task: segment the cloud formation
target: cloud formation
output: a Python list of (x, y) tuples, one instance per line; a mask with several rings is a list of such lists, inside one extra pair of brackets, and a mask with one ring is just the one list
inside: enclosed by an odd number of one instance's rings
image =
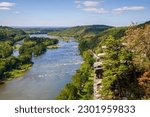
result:
[(77, 6), (77, 8), (83, 11), (87, 12), (91, 12), (99, 14), (103, 14), (112, 13), (121, 14), (128, 11), (140, 11), (145, 9), (145, 7), (143, 6), (126, 6), (118, 8), (110, 9), (108, 10), (104, 9), (101, 5), (103, 4), (100, 4), (104, 1), (98, 0), (100, 1), (94, 0), (76, 0), (75, 2)]
[(0, 7), (9, 7), (17, 5), (15, 3), (7, 2), (0, 2)]
[(145, 7), (141, 6), (132, 6), (128, 7), (126, 6), (124, 7), (113, 9), (113, 12), (120, 13), (122, 13), (128, 11), (140, 11), (145, 9)]
[(100, 14), (105, 14), (110, 12), (102, 8), (98, 9), (99, 8), (84, 8), (81, 10), (88, 12), (94, 12)]
[(97, 7), (100, 3), (101, 2), (93, 1), (84, 1), (82, 4), (86, 7)]
[(81, 0), (83, 1), (79, 0), (76, 0), (75, 3), (77, 4), (77, 8), (78, 8), (83, 11), (88, 12), (92, 12), (100, 14), (104, 14), (110, 12), (106, 10), (105, 9), (100, 7), (100, 5), (101, 1), (89, 0)]
[(6, 7), (0, 7), (0, 10), (10, 10), (10, 8)]
[(11, 10), (10, 6), (11, 7), (16, 5), (17, 4), (10, 2), (0, 2), (0, 10)]

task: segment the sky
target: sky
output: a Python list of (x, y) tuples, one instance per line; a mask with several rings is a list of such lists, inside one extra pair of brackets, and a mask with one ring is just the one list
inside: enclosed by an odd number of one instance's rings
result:
[(58, 27), (63, 26), (67, 26), (88, 25), (100, 24), (115, 26), (126, 26), (131, 24), (132, 22), (137, 23), (142, 23), (146, 21), (150, 20), (150, 0), (0, 0), (0, 25), (7, 26), (56, 26)]

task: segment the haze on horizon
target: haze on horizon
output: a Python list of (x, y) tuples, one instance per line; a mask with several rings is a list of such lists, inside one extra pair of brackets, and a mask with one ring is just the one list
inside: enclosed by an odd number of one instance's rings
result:
[(65, 27), (81, 25), (85, 25), (102, 24), (114, 26), (122, 26), (129, 25), (133, 22), (141, 23), (150, 20), (150, 16), (148, 15), (150, 12), (150, 1), (148, 0), (95, 0), (0, 0), (0, 25), (7, 26), (42, 26), (61, 27)]

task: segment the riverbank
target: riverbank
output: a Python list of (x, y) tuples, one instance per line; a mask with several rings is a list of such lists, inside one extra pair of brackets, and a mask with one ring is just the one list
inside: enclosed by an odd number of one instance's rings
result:
[[(61, 100), (92, 100), (93, 98), (93, 93), (94, 75), (95, 75), (93, 67), (92, 67), (94, 60), (91, 53), (88, 51), (84, 51), (83, 54), (81, 54), (84, 60), (84, 61), (81, 65), (80, 67), (72, 77), (72, 81), (65, 86), (64, 88), (56, 98), (56, 99)], [(79, 43), (80, 53), (81, 51), (81, 47)]]
[(0, 80), (3, 81), (2, 83), (0, 83), (1, 84), (4, 84), (4, 80), (5, 81), (9, 81), (13, 79), (21, 77), (25, 75), (27, 71), (31, 69), (34, 62), (32, 61), (33, 57), (37, 57), (42, 55), (45, 54), (45, 53), (47, 49), (51, 49), (58, 48), (58, 45), (57, 45), (59, 41), (56, 39), (51, 39), (43, 37), (36, 37), (32, 36), (28, 38), (23, 39), (25, 40), (24, 41), (20, 41), (15, 43), (12, 47), (11, 50), (11, 54), (3, 59), (2, 61), (2, 65), (0, 70), (3, 72), (0, 72)]
[(6, 75), (7, 73), (7, 77), (6, 78), (2, 78), (4, 79), (0, 81), (0, 85), (6, 84), (4, 83), (7, 81), (9, 81), (14, 79), (17, 78), (24, 76), (27, 72), (27, 71), (31, 69), (33, 64), (24, 64), (26, 65), (22, 65), (20, 69), (14, 69), (5, 73)]
[(56, 49), (60, 47), (59, 45), (50, 45), (52, 46), (47, 46), (47, 49)]
[(68, 43), (64, 41), (60, 40), (58, 44), (59, 48), (53, 49), (48, 49), (45, 53), (38, 57), (33, 57), (32, 60), (34, 63), (31, 68), (31, 69), (26, 72), (25, 75), (21, 76), (20, 78), (16, 78), (6, 82), (5, 84), (0, 86), (0, 99), (7, 99), (14, 100), (12, 99), (25, 100), (54, 100), (55, 98), (60, 92), (67, 83), (71, 82), (71, 78), (80, 67), (81, 63), (83, 62), (82, 58), (79, 54), (79, 51), (77, 47), (78, 43), (73, 40), (72, 40)]
[(8, 78), (6, 78), (6, 81), (9, 81), (15, 78), (18, 78), (24, 76), (27, 72), (27, 71), (31, 69), (33, 64), (24, 64), (26, 65), (22, 65), (20, 69), (15, 69), (10, 72), (7, 73), (11, 76)]

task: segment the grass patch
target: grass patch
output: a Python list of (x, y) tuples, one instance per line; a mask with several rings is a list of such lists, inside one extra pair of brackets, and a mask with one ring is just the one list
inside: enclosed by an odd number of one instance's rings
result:
[(7, 80), (5, 81), (10, 81), (10, 80), (24, 76), (29, 69), (31, 69), (32, 65), (33, 64), (24, 64), (26, 65), (22, 65), (20, 69), (13, 69), (12, 71), (8, 72), (7, 73), (9, 77), (5, 79)]

